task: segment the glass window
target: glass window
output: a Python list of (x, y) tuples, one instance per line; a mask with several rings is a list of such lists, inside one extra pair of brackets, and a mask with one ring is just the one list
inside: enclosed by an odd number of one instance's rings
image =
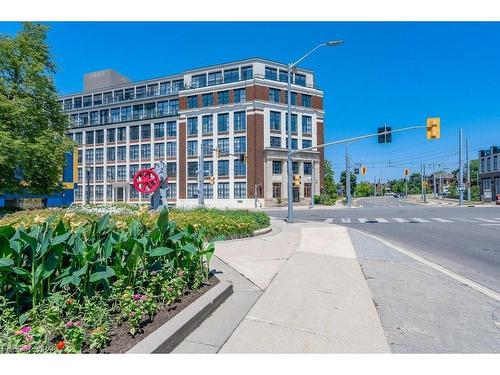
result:
[(138, 125), (136, 126), (131, 126), (129, 129), (129, 138), (132, 142), (133, 141), (139, 140), (139, 127)]
[[(493, 159), (493, 169), (496, 170), (498, 169), (498, 157), (496, 154)], [(500, 193), (500, 191), (497, 190), (497, 193)]]
[(78, 150), (78, 154), (77, 159), (78, 164), (82, 164), (83, 160), (82, 162), (83, 153), (82, 150)]
[(213, 133), (213, 116), (211, 115), (206, 115), (202, 117), (202, 134), (209, 134)]
[[(292, 148), (293, 150), (297, 150), (298, 148), (298, 140), (293, 138), (292, 139)], [(287, 149), (288, 147), (288, 137), (287, 139)]]
[(85, 163), (88, 164), (92, 164), (94, 161), (94, 150), (92, 149), (85, 151)]
[(246, 153), (246, 137), (244, 136), (242, 137), (234, 137), (234, 152), (235, 154), (242, 153)]
[(179, 91), (183, 88), (184, 84), (183, 80), (181, 79), (182, 80), (177, 80), (172, 82), (172, 91), (173, 93), (177, 93)]
[(154, 137), (157, 138), (163, 138), (165, 135), (165, 124), (163, 123), (155, 123), (154, 126)]
[(276, 80), (277, 80), (277, 68), (265, 67), (265, 79)]
[(113, 186), (111, 185), (106, 185), (106, 197), (108, 201), (112, 201), (113, 199)]
[(122, 127), (117, 129), (117, 141), (120, 142), (125, 142), (126, 140), (126, 128), (124, 127)]
[(83, 99), (83, 107), (87, 107), (92, 106), (92, 97), (91, 95), (89, 96), (84, 96)]
[(165, 155), (165, 144), (163, 143), (155, 143), (154, 146), (154, 158), (157, 159), (163, 159)]
[(281, 198), (281, 183), (273, 183), (273, 198)]
[(224, 73), (224, 83), (228, 83), (235, 82), (239, 81), (239, 69), (237, 68), (235, 69), (225, 70)]
[(171, 92), (171, 82), (161, 82), (160, 85), (160, 95), (165, 95)]
[(246, 182), (235, 182), (234, 185), (234, 198), (237, 199), (246, 198), (247, 189), (246, 188)]
[(242, 88), (243, 89), (235, 89), (234, 92), (234, 103), (238, 103), (243, 102), (246, 100), (246, 89)]
[(139, 170), (140, 166), (137, 164), (131, 164), (129, 167), (129, 178), (132, 180), (134, 176)]
[(194, 183), (188, 183), (187, 186), (187, 198), (189, 199), (193, 199), (198, 198), (198, 185)]
[(176, 184), (174, 183), (168, 183), (167, 186), (167, 199), (175, 199), (177, 194), (176, 193)]
[(491, 157), (488, 157), (487, 160), (487, 172), (490, 172), (491, 170)]
[(272, 173), (275, 174), (281, 174), (282, 172), (282, 162), (280, 161), (272, 161)]
[(140, 120), (144, 118), (144, 108), (143, 104), (138, 104), (140, 105), (134, 105), (133, 108), (133, 120)]
[(283, 70), (279, 70), (279, 81), (282, 82), (288, 82), (288, 72)]
[(303, 86), (306, 86), (306, 76), (301, 74), (296, 73), (295, 76), (295, 84)]
[(129, 149), (129, 156), (130, 160), (138, 160), (139, 158), (139, 146), (137, 145), (131, 145)]
[(204, 183), (203, 186), (203, 193), (204, 198), (209, 199), (213, 199), (213, 185), (212, 185), (208, 183)]
[(292, 173), (295, 174), (299, 174), (299, 166), (298, 162), (292, 162)]
[(146, 86), (136, 87), (136, 98), (142, 98), (146, 96)]
[(112, 109), (111, 110), (111, 122), (114, 123), (120, 122), (120, 109), (118, 108), (114, 108)]
[(82, 97), (75, 97), (74, 100), (74, 104), (73, 106), (76, 110), (76, 108), (81, 108), (82, 106)]
[(220, 71), (216, 72), (214, 72), (208, 73), (208, 85), (210, 86), (223, 83), (222, 72)]
[(161, 102), (157, 102), (157, 115), (159, 116), (163, 116), (171, 114), (172, 113), (169, 113), (170, 108), (169, 107), (169, 101), (159, 101)]
[(126, 100), (134, 99), (134, 88), (127, 88), (126, 90), (125, 88), (124, 96), (125, 100)]
[(302, 147), (303, 149), (306, 148), (312, 147), (312, 140), (307, 139), (303, 139), (302, 142)]
[(310, 162), (304, 162), (303, 165), (304, 171), (304, 175), (312, 175), (312, 163)]
[(103, 200), (103, 194), (104, 190), (103, 189), (103, 185), (96, 185), (95, 188), (95, 200)]
[(104, 168), (102, 167), (96, 167), (95, 170), (95, 180), (100, 181), (104, 180)]
[(269, 91), (269, 101), (274, 102), (280, 103), (280, 90), (278, 89), (270, 88)]
[(94, 112), (90, 112), (90, 124), (93, 125), (97, 125), (99, 122), (98, 115), (98, 111), (92, 111)]
[(176, 121), (170, 121), (166, 123), (166, 132), (168, 137), (175, 137), (176, 135)]
[(246, 115), (245, 111), (241, 111), (239, 112), (234, 112), (234, 131), (241, 131), (246, 130)]
[(123, 101), (124, 97), (124, 93), (123, 90), (115, 90), (113, 95), (114, 97), (114, 101), (116, 102)]
[(270, 114), (270, 129), (273, 130), (277, 130), (277, 131), (281, 130), (281, 113), (279, 112), (271, 111)]
[(151, 125), (149, 124), (144, 124), (146, 125), (141, 125), (141, 140), (150, 140), (151, 136)]
[(213, 140), (211, 139), (206, 139), (202, 140), (202, 152), (203, 156), (212, 156), (213, 154)]
[(275, 137), (271, 136), (270, 139), (270, 147), (277, 148), (281, 148), (281, 137)]
[(206, 74), (200, 74), (202, 75), (198, 75), (192, 76), (192, 80), (191, 80), (193, 89), (194, 88), (204, 87), (207, 85), (207, 81)]
[(167, 142), (166, 155), (168, 157), (176, 157), (176, 142)]
[(106, 168), (106, 172), (107, 180), (109, 180), (114, 181), (116, 177), (116, 170), (115, 166), (109, 166)]
[(126, 146), (120, 146), (118, 147), (117, 148), (117, 160), (120, 161), (125, 161), (126, 159)]
[(246, 174), (246, 163), (239, 160), (240, 159), (235, 159), (234, 162), (234, 175), (237, 176), (245, 176)]
[(225, 90), (227, 91), (224, 91), (218, 92), (218, 105), (224, 105), (229, 103), (229, 91)]
[(114, 147), (107, 147), (107, 161), (115, 161), (116, 159), (116, 148)]
[(229, 130), (229, 114), (227, 113), (221, 113), (223, 114), (218, 114), (218, 132), (221, 133), (228, 132)]
[(167, 176), (170, 177), (176, 177), (176, 162), (171, 162), (167, 163)]
[(302, 133), (305, 134), (312, 134), (312, 117), (310, 116), (302, 115)]
[(242, 67), (241, 69), (242, 79), (245, 80), (252, 79), (253, 77), (253, 68), (252, 66), (248, 66), (246, 67)]
[(94, 143), (94, 131), (87, 131), (86, 134), (86, 144), (89, 145), (93, 145)]
[(311, 183), (304, 183), (304, 197), (309, 198), (311, 198)]
[(64, 100), (64, 110), (68, 110), (72, 109), (72, 99), (68, 99)]
[(103, 102), (104, 104), (108, 104), (113, 102), (113, 96), (112, 92), (107, 92), (103, 94)]
[(145, 106), (145, 117), (148, 118), (154, 118), (156, 115), (156, 103), (154, 102), (150, 103), (146, 103)]
[(229, 199), (229, 183), (218, 183), (218, 198), (221, 199)]
[(121, 165), (117, 167), (117, 180), (121, 181), (126, 180), (126, 167), (125, 165)]
[(188, 162), (187, 165), (188, 177), (194, 178), (192, 177), (197, 177), (198, 169), (198, 162)]
[(152, 84), (147, 86), (147, 92), (148, 96), (157, 96), (158, 94), (158, 84)]
[(116, 129), (114, 128), (110, 128), (112, 129), (107, 129), (107, 142), (110, 143), (114, 143), (116, 140)]
[(192, 96), (188, 96), (187, 99), (187, 108), (190, 109), (197, 108), (198, 106), (198, 96), (196, 95)]
[(95, 133), (95, 143), (98, 144), (103, 144), (104, 142), (104, 130), (100, 129), (102, 130), (96, 130)]
[(79, 116), (80, 126), (84, 126), (89, 124), (89, 120), (88, 113), (80, 113)]
[(75, 142), (79, 145), (82, 145), (82, 132), (77, 132), (79, 133), (74, 133), (74, 138)]
[(203, 164), (203, 172), (205, 177), (208, 176), (213, 176), (213, 161), (204, 161)]
[(302, 106), (307, 107), (311, 107), (311, 95), (303, 94), (302, 95)]
[(203, 107), (212, 106), (213, 104), (213, 93), (208, 93), (206, 94), (202, 94), (202, 105)]
[(102, 94), (94, 94), (93, 99), (93, 105), (101, 105), (102, 103)]
[(138, 199), (140, 194), (134, 187), (135, 186), (131, 185), (129, 187), (129, 198), (132, 199)]
[(188, 141), (187, 144), (187, 155), (190, 156), (197, 156), (198, 154), (197, 141)]
[(172, 115), (176, 115), (178, 114), (179, 106), (179, 100), (177, 99), (173, 99), (169, 101), (169, 114)]
[[(291, 129), (292, 133), (297, 133), (297, 118), (298, 118), (297, 114), (292, 114), (291, 117), (292, 126)], [(285, 120), (286, 126), (285, 128), (287, 132), (288, 130), (288, 116), (289, 115), (285, 114), (286, 122)]]
[(132, 108), (129, 106), (125, 107), (121, 107), (121, 121), (128, 121), (132, 120)]
[(96, 163), (102, 163), (104, 158), (104, 149), (102, 148), (96, 148), (95, 151), (95, 159)]
[(198, 118), (196, 117), (191, 117), (187, 119), (187, 134), (188, 136), (193, 135), (197, 135), (198, 133)]
[(224, 155), (230, 154), (229, 153), (229, 138), (219, 138), (218, 141), (218, 149), (219, 149), (221, 154)]
[(100, 111), (100, 124), (108, 124), (109, 122), (109, 110), (107, 109)]
[(142, 145), (141, 146), (141, 160), (147, 160), (151, 159), (151, 145), (149, 144), (144, 144)]

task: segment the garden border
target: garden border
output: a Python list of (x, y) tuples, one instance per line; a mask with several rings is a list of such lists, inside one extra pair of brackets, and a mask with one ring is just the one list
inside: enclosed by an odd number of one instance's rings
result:
[(254, 237), (266, 234), (272, 231), (272, 225), (269, 226), (265, 228), (260, 229), (253, 231), (251, 237)]
[(223, 302), (233, 293), (233, 286), (231, 282), (221, 281), (216, 285), (181, 311), (170, 320), (165, 323), (126, 352), (128, 354), (169, 353), (193, 331)]

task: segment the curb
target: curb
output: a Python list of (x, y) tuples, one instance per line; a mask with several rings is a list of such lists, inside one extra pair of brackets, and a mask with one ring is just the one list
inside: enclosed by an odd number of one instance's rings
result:
[(222, 281), (196, 300), (175, 316), (126, 352), (128, 354), (169, 353), (203, 322), (213, 311), (233, 293), (233, 287), (231, 282)]
[(250, 236), (253, 237), (263, 235), (268, 233), (272, 231), (272, 226), (271, 226), (264, 228), (253, 231), (252, 235)]

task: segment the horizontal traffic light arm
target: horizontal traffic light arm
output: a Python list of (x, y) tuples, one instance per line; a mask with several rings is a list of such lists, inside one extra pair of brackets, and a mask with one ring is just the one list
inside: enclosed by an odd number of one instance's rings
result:
[(412, 126), (399, 129), (395, 129), (390, 131), (386, 131), (381, 133), (375, 133), (354, 137), (344, 139), (330, 142), (318, 145), (300, 149), (301, 150), (292, 150), (290, 154), (293, 154), (305, 151), (311, 151), (322, 148), (332, 145), (348, 143), (354, 142), (365, 139), (387, 134), (392, 133), (407, 131), (417, 129), (427, 129), (427, 125), (420, 125), (416, 126)]

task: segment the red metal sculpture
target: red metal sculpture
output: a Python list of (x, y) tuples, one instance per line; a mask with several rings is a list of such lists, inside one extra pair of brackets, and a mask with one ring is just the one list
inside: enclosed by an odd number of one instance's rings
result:
[(150, 168), (148, 169), (144, 169), (137, 171), (133, 177), (133, 185), (136, 190), (144, 194), (150, 194), (157, 190), (160, 186), (161, 181), (159, 176), (154, 170), (154, 168)]

